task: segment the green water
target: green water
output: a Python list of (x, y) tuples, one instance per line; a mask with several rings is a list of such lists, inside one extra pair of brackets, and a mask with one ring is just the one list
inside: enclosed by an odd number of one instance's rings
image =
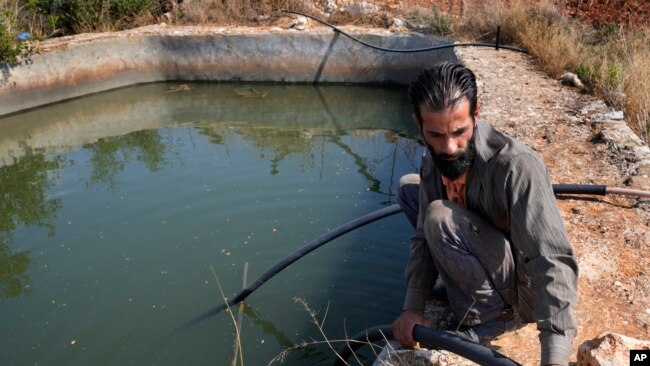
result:
[[(261, 98), (244, 85), (193, 84), (150, 84), (94, 95), (0, 119), (0, 365), (231, 365), (235, 332), (228, 313), (216, 315), (183, 332), (173, 332), (196, 316), (223, 302), (217, 279), (227, 297), (240, 291), (246, 262), (248, 284), (289, 253), (336, 226), (393, 203), (399, 176), (416, 171), (422, 149), (416, 139), (404, 90), (341, 86), (326, 87), (254, 85)], [(300, 297), (322, 318), (327, 313), (323, 329), (329, 339), (340, 339), (374, 325), (390, 323), (400, 311), (404, 293), (402, 275), (408, 252), (409, 225), (403, 216), (393, 216), (337, 239), (290, 266), (249, 297), (242, 309), (241, 337), (244, 365), (265, 365), (285, 347), (298, 342), (323, 339), (307, 312), (291, 299)], [(335, 356), (323, 344), (289, 353), (285, 365), (329, 364)]]

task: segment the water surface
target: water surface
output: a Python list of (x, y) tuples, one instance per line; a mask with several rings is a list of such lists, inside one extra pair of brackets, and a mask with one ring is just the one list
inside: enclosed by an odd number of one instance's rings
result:
[[(227, 297), (241, 290), (245, 265), (249, 283), (278, 261), (312, 239), (341, 224), (395, 202), (396, 186), (400, 175), (416, 171), (422, 149), (416, 139), (404, 90), (343, 86), (318, 87), (300, 86), (162, 83), (131, 87), (65, 102), (0, 119), (0, 364), (5, 365), (231, 364), (235, 334), (231, 317), (224, 312), (180, 333), (173, 332), (199, 314), (223, 302), (219, 284)], [(327, 314), (323, 330), (333, 341), (378, 324), (390, 323), (400, 311), (403, 298), (402, 272), (408, 255), (409, 225), (402, 216), (394, 216), (351, 233), (321, 248), (286, 269), (249, 297), (243, 309), (241, 337), (244, 365), (265, 365), (286, 346), (303, 341), (322, 340), (322, 335), (295, 297), (305, 300), (321, 319)], [(285, 365), (329, 364), (333, 356), (325, 344), (290, 353)]]

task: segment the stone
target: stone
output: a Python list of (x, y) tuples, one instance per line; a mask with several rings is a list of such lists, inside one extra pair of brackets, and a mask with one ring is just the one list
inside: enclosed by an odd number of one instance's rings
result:
[(404, 32), (408, 30), (406, 21), (400, 18), (394, 18), (391, 26), (389, 30), (392, 32)]
[(594, 120), (601, 121), (611, 120), (612, 121), (623, 121), (624, 119), (624, 112), (622, 111), (617, 111), (616, 110), (606, 113), (599, 113), (594, 115), (593, 118)]
[(309, 22), (307, 17), (299, 15), (294, 19), (292, 28), (299, 30), (305, 30), (307, 27)]
[(650, 341), (636, 339), (615, 333), (604, 333), (594, 339), (586, 341), (579, 346), (577, 358), (577, 366), (608, 366), (625, 365), (629, 364), (630, 349), (641, 350), (650, 350)]
[(389, 341), (386, 346), (377, 357), (372, 366), (445, 366), (449, 365), (464, 366), (474, 365), (476, 364), (460, 356), (445, 350), (431, 350), (423, 348), (415, 349), (403, 349), (399, 343), (395, 341)]
[(371, 15), (379, 11), (380, 7), (372, 3), (365, 1), (361, 1), (363, 2), (354, 3), (346, 7), (345, 7), (344, 11), (349, 14), (356, 17), (363, 17)]
[(331, 13), (337, 10), (338, 8), (337, 4), (335, 0), (323, 0), (323, 7), (325, 12), (327, 13)]
[(579, 88), (580, 89), (584, 89), (584, 85), (580, 79), (576, 74), (569, 72), (567, 72), (562, 75), (560, 79), (563, 84)]

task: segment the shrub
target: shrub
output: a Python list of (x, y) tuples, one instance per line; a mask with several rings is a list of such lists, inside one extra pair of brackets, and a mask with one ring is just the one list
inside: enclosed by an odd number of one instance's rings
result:
[(597, 28), (585, 25), (562, 15), (555, 5), (545, 0), (534, 2), (523, 0), (502, 1), (473, 3), (465, 18), (460, 19), (461, 23), (455, 36), (459, 38), (486, 39), (492, 40), (497, 26), (501, 26), (501, 40), (524, 46), (538, 61), (540, 66), (552, 76), (557, 77), (566, 71), (575, 71), (592, 92), (614, 107), (625, 110), (627, 123), (643, 137), (647, 136), (650, 117), (650, 36), (647, 30), (636, 31), (627, 36), (621, 28), (614, 24), (610, 24)]
[(13, 14), (6, 9), (0, 9), (0, 61), (8, 63), (15, 63), (20, 56), (27, 51), (27, 46), (22, 42), (17, 39), (15, 32), (17, 20)]

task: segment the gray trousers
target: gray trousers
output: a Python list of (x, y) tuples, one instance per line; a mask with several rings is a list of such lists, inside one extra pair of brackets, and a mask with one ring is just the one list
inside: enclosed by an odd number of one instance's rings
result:
[[(516, 281), (517, 277), (514, 260), (510, 244), (506, 236), (489, 222), (466, 208), (447, 200), (436, 200), (429, 205), (425, 216), (423, 230), (433, 261), (446, 289), (451, 310), (464, 325), (475, 326), (482, 324), (488, 327), (514, 328), (515, 324), (498, 324), (504, 310), (517, 303)], [(419, 208), (419, 174), (410, 174), (401, 178), (398, 202), (412, 225), (416, 227)], [(479, 327), (475, 327), (478, 333), (482, 331)]]

